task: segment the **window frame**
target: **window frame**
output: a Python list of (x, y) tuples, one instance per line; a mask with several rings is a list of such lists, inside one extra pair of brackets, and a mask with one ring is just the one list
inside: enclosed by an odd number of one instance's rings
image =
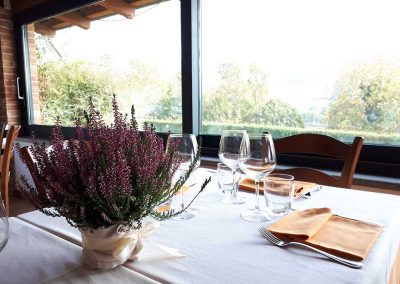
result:
[[(187, 133), (194, 133), (202, 139), (202, 156), (217, 158), (220, 135), (208, 135), (202, 134), (201, 113), (201, 52), (200, 48), (201, 36), (201, 0), (181, 0), (181, 61), (182, 83), (182, 132)], [(22, 127), (22, 135), (30, 136), (33, 131), (37, 138), (49, 138), (52, 126), (32, 124), (32, 98), (29, 92), (30, 85), (29, 66), (29, 50), (27, 50), (27, 38), (26, 25), (55, 15), (64, 13), (84, 6), (93, 4), (100, 1), (94, 0), (58, 1), (50, 0), (16, 14), (14, 20), (16, 38), (18, 75), (23, 80), (20, 80), (20, 94), (25, 98), (20, 103)], [(360, 174), (376, 175), (389, 177), (400, 178), (400, 146), (375, 145), (365, 144), (362, 149), (356, 171)], [(280, 155), (278, 159), (289, 165), (302, 164), (306, 166), (332, 170), (340, 170), (340, 163), (334, 160), (307, 155)], [(62, 127), (65, 137), (73, 137), (73, 127)]]

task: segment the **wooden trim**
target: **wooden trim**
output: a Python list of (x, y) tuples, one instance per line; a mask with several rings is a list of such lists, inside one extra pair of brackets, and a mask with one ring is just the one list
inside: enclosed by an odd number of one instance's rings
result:
[(129, 19), (133, 18), (135, 14), (135, 7), (130, 5), (124, 1), (122, 0), (106, 0), (106, 1), (98, 3), (98, 5), (121, 15)]
[(68, 23), (72, 25), (75, 25), (83, 29), (84, 29), (88, 30), (90, 27), (90, 19), (86, 17), (82, 16), (76, 12), (69, 12), (69, 13), (56, 16), (55, 18)]
[[(138, 1), (127, 3), (130, 6), (136, 9), (146, 7), (146, 6), (158, 4), (162, 2), (163, 1), (157, 0), (141, 0), (143, 1)], [(89, 18), (93, 20), (95, 20), (99, 18), (103, 18), (111, 15), (116, 12), (114, 12), (110, 9), (108, 10), (99, 11), (99, 12), (88, 15), (86, 16)], [(61, 28), (66, 26), (64, 25), (63, 27), (62, 24), (58, 24), (53, 27), (57, 27)], [(99, 3), (96, 4), (101, 6), (101, 2)]]
[(37, 21), (34, 25), (35, 29), (35, 33), (36, 32), (49, 37), (54, 37), (56, 33), (56, 30), (48, 26), (38, 22)]

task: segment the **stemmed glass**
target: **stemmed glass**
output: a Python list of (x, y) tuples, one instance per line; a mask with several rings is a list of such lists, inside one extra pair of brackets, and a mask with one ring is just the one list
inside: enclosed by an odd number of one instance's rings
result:
[[(179, 178), (184, 177), (188, 170), (191, 164), (194, 160), (197, 154), (198, 148), (196, 138), (193, 134), (171, 134), (168, 138), (167, 145), (167, 149), (171, 145), (177, 145), (178, 157), (180, 161), (179, 167), (176, 173), (176, 177)], [(190, 219), (197, 215), (197, 211), (193, 209), (188, 209), (183, 212), (176, 217), (176, 219)], [(184, 191), (181, 187), (181, 209), (185, 209), (184, 196)], [(196, 167), (198, 167), (200, 163), (196, 163)]]
[(249, 135), (244, 138), (240, 148), (239, 163), (239, 167), (244, 171), (246, 175), (255, 180), (255, 208), (248, 210), (240, 215), (245, 220), (253, 222), (261, 222), (271, 220), (270, 214), (266, 211), (259, 209), (259, 180), (269, 174), (276, 167), (276, 157), (275, 150), (272, 138), (270, 134), (260, 134), (256, 135)]
[(232, 169), (233, 173), (233, 188), (232, 193), (229, 199), (224, 200), (225, 203), (236, 204), (243, 204), (244, 200), (237, 196), (237, 193), (239, 185), (240, 174), (238, 173), (239, 167), (239, 156), (240, 146), (242, 143), (243, 139), (246, 135), (246, 130), (223, 130), (221, 136), (219, 148), (219, 157), (222, 162)]
[(0, 196), (0, 251), (4, 248), (8, 240), (9, 236), (9, 226), (8, 219), (4, 205), (2, 200)]

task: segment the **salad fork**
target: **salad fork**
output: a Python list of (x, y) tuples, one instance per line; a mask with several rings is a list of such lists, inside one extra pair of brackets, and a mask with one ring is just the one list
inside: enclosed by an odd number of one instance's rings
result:
[(259, 231), (263, 237), (267, 239), (270, 243), (279, 247), (284, 247), (292, 245), (295, 245), (308, 248), (309, 249), (319, 253), (329, 258), (347, 266), (354, 268), (359, 268), (363, 267), (363, 263), (362, 262), (358, 262), (345, 259), (310, 246), (303, 243), (297, 242), (287, 242), (282, 240), (278, 238), (267, 230), (266, 228), (260, 226)]

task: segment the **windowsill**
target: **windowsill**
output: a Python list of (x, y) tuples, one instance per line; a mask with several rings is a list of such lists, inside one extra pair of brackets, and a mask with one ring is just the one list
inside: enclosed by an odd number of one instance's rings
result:
[[(374, 175), (359, 174), (355, 173), (353, 180), (353, 185), (384, 189), (400, 191), (400, 178), (387, 177)], [(220, 160), (216, 158), (210, 157), (202, 157), (202, 165), (209, 167), (216, 167), (216, 164), (220, 162)], [(322, 170), (323, 172), (333, 176), (338, 176), (341, 174), (337, 171)], [(282, 165), (277, 168), (282, 169), (288, 168), (288, 166)]]
[[(365, 187), (386, 189), (400, 191), (400, 178), (386, 177), (382, 176), (361, 174), (355, 173), (353, 181), (353, 185)], [(203, 156), (201, 160), (202, 166), (211, 167), (215, 168), (217, 163), (222, 162), (218, 158), (208, 157)], [(25, 143), (32, 143), (32, 138), (28, 137), (19, 137), (16, 142)], [(323, 172), (333, 176), (338, 176), (341, 174), (336, 171), (323, 170)], [(44, 142), (49, 141), (46, 139), (36, 139), (40, 142)], [(282, 165), (277, 168), (283, 169), (289, 167)]]
[[(27, 143), (32, 144), (32, 137), (22, 136), (21, 136), (16, 139), (16, 143), (23, 143), (23, 144)], [(43, 142), (48, 144), (49, 143), (49, 139), (35, 138), (37, 142), (43, 143)]]

